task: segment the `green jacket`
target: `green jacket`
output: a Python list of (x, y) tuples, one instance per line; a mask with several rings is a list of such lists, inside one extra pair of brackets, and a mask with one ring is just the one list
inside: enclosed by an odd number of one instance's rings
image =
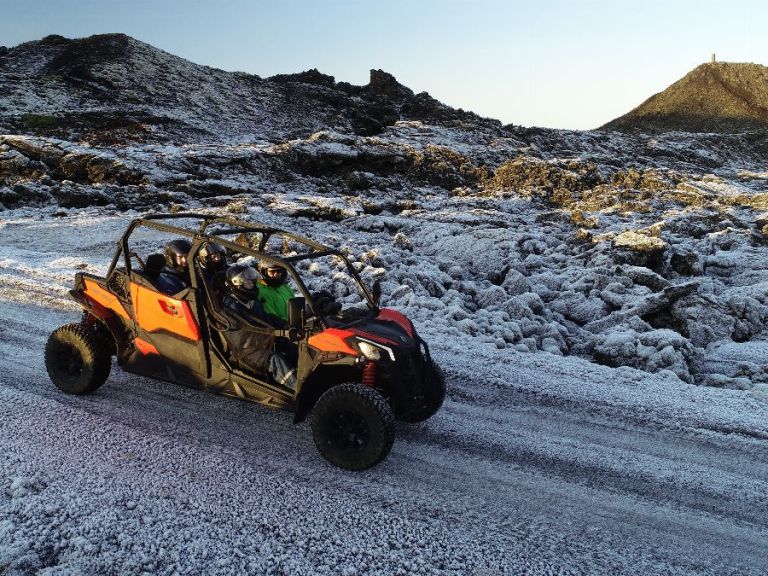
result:
[(258, 299), (262, 304), (265, 313), (273, 315), (287, 321), (287, 301), (294, 296), (294, 292), (288, 285), (284, 284), (277, 287), (272, 287), (260, 282), (258, 288), (259, 288)]

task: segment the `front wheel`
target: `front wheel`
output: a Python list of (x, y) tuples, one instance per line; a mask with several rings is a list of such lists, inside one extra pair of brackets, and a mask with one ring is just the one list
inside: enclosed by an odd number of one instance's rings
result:
[(65, 325), (55, 330), (48, 339), (45, 350), (45, 365), (52, 382), (65, 393), (79, 395), (91, 393), (97, 389), (106, 381), (111, 369), (111, 355), (107, 347), (97, 340), (96, 336), (80, 323)]
[(394, 416), (387, 402), (376, 390), (354, 383), (349, 383), (335, 386), (324, 393), (319, 399), (314, 407), (312, 429), (315, 443), (321, 455), (334, 465), (351, 470), (362, 470), (372, 467), (384, 459), (390, 451), (394, 441)]

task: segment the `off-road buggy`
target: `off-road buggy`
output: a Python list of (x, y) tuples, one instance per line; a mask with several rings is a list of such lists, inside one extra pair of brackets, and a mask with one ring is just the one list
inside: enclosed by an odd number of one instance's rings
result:
[[(186, 213), (151, 215), (132, 221), (120, 240), (105, 277), (78, 272), (70, 294), (84, 309), (82, 322), (62, 326), (52, 333), (45, 348), (45, 365), (53, 383), (65, 393), (88, 394), (99, 388), (110, 375), (112, 355), (123, 370), (291, 411), (297, 424), (313, 413), (312, 428), (315, 444), (322, 455), (333, 464), (348, 469), (364, 469), (375, 465), (388, 455), (394, 440), (394, 421), (417, 422), (429, 418), (441, 407), (446, 390), (442, 373), (431, 359), (428, 348), (405, 315), (378, 305), (380, 290), (377, 282), (370, 291), (344, 252), (292, 233), (231, 218)], [(288, 325), (276, 327), (261, 320), (239, 316), (224, 308), (216, 278), (206, 278), (195, 255), (207, 241), (224, 245), (230, 258), (249, 258), (284, 267), (299, 296), (288, 301)], [(189, 287), (171, 296), (156, 287), (159, 253), (143, 257), (137, 251), (149, 243), (138, 240), (141, 229), (190, 240), (192, 246), (187, 260)], [(295, 389), (279, 385), (266, 369), (244, 361), (231, 335), (245, 331), (269, 354), (276, 342), (290, 342), (297, 355)], [(331, 258), (334, 267), (329, 282), (343, 278), (344, 303), (334, 300), (327, 290), (320, 299), (301, 278), (309, 276), (315, 285), (326, 280), (317, 261)], [(355, 291), (362, 306), (347, 305)]]

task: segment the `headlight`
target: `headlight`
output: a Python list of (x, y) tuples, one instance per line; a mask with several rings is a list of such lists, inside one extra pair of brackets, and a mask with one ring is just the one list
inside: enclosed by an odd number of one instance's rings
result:
[(393, 362), (395, 361), (394, 351), (389, 347), (357, 336), (357, 344), (360, 350), (368, 360), (379, 360), (382, 353), (386, 353)]
[(363, 354), (368, 360), (380, 360), (380, 349), (373, 345), (368, 342), (362, 341), (358, 341), (358, 346), (360, 350)]

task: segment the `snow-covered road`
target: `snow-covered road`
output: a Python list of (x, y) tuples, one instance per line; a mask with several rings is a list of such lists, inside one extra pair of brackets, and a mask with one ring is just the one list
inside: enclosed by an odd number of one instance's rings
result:
[[(79, 316), (62, 295), (72, 262), (51, 263), (50, 253), (37, 252), (22, 230), (10, 235), (7, 229), (0, 236), (0, 336), (0, 574), (478, 574), (768, 574), (768, 401), (754, 393), (690, 386), (668, 376), (598, 366), (579, 359), (501, 350), (487, 344), (440, 339), (431, 324), (420, 327), (448, 375), (448, 398), (442, 411), (425, 424), (399, 426), (393, 452), (380, 466), (361, 474), (332, 468), (316, 453), (307, 423), (294, 427), (288, 414), (126, 374), (115, 368), (107, 384), (91, 397), (70, 397), (59, 393), (47, 379), (41, 353), (50, 330)], [(93, 248), (70, 233), (61, 239), (61, 255), (69, 254), (67, 244), (81, 242), (83, 263), (102, 265), (104, 246)], [(51, 247), (62, 232), (54, 226), (33, 232), (40, 245)], [(23, 246), (29, 267), (17, 265)]]

